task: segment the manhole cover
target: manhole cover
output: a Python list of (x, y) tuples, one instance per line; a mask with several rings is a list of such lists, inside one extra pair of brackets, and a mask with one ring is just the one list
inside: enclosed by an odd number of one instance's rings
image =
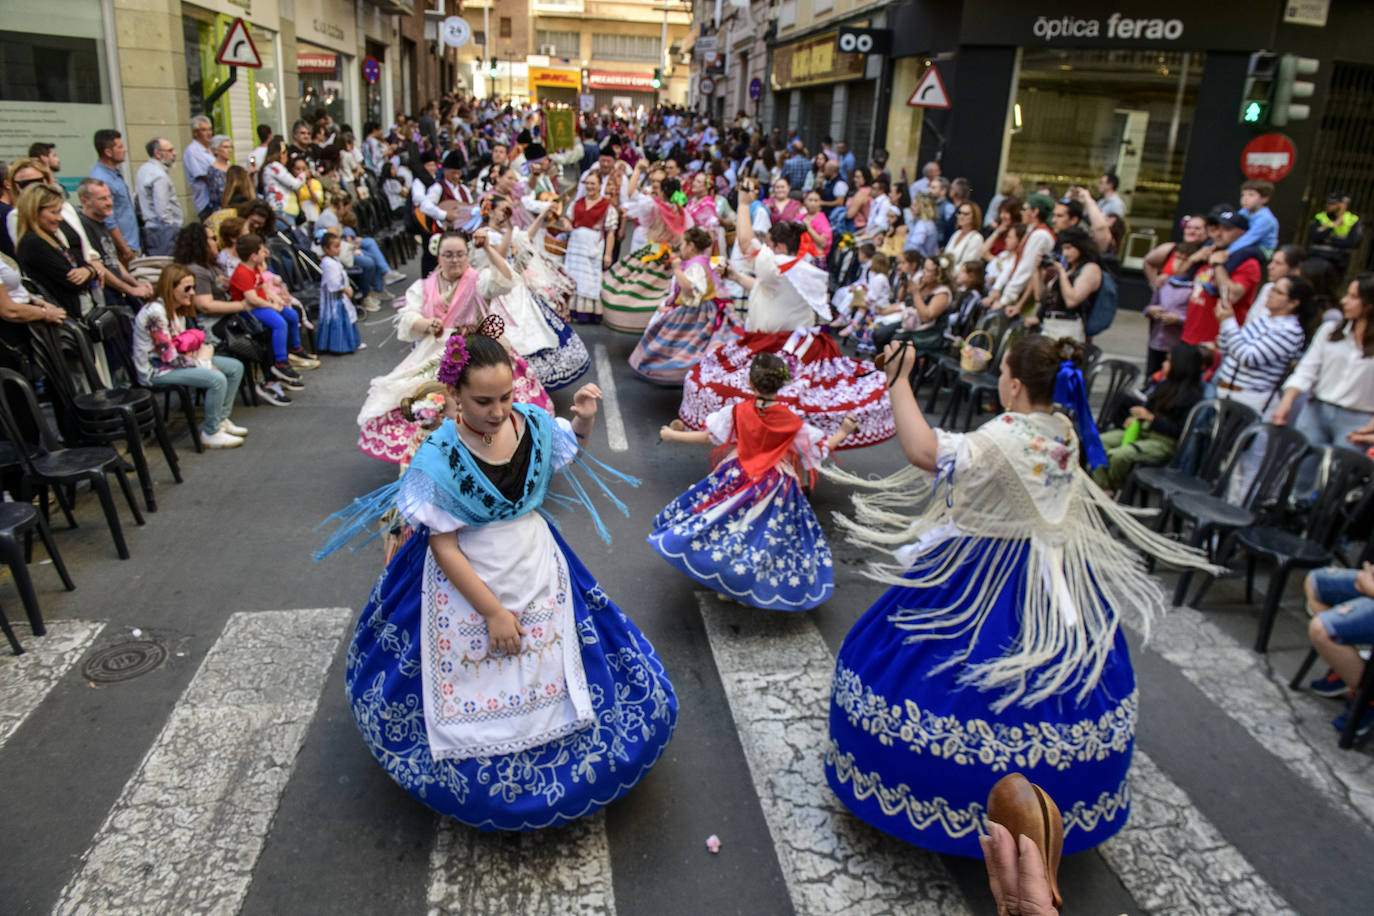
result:
[(88, 681), (100, 683), (113, 683), (127, 681), (148, 673), (161, 665), (167, 659), (167, 649), (158, 643), (146, 640), (136, 640), (113, 645), (97, 651), (83, 664), (82, 671)]

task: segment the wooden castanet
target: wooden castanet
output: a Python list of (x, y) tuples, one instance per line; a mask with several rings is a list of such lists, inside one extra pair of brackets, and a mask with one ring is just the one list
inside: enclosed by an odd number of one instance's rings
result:
[(1023, 834), (1034, 841), (1042, 856), (1055, 907), (1062, 907), (1062, 900), (1057, 881), (1057, 871), (1063, 847), (1063, 820), (1061, 812), (1051, 797), (1038, 786), (1031, 783), (1020, 773), (1010, 773), (999, 780), (990, 791), (987, 805), (988, 819), (1004, 826), (1014, 839)]

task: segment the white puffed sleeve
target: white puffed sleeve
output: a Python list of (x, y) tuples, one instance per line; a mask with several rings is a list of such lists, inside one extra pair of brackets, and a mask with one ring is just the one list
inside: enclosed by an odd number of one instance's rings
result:
[(478, 277), (477, 288), (480, 295), (489, 302), (494, 299), (509, 293), (514, 287), (514, 268), (510, 267), (511, 274), (508, 276), (487, 266), (481, 270)]
[(679, 302), (689, 306), (695, 306), (699, 304), (704, 296), (707, 289), (708, 281), (706, 270), (700, 263), (694, 263), (686, 268), (683, 272), (689, 282), (688, 287), (679, 291)]
[(427, 328), (418, 323), (424, 319), (423, 311), (424, 299), (423, 279), (417, 280), (408, 287), (405, 293), (405, 303), (395, 317), (397, 338), (404, 342), (414, 342), (427, 336)]
[(722, 445), (733, 440), (735, 436), (733, 422), (734, 405), (730, 404), (715, 411), (706, 417), (704, 427), (710, 436), (713, 444)]
[(555, 470), (561, 469), (573, 461), (576, 457), (580, 447), (570, 421), (562, 417), (558, 417), (554, 419), (555, 425), (552, 436), (553, 444), (553, 466)]
[(803, 423), (802, 427), (795, 436), (793, 447), (800, 460), (802, 468), (809, 471), (816, 470), (824, 459), (830, 453), (827, 445), (828, 437), (822, 430), (810, 424)]
[(967, 434), (935, 429), (938, 444), (936, 458), (937, 468), (943, 468), (947, 463), (952, 461), (956, 478), (961, 485), (977, 485), (990, 481), (993, 475), (991, 463), (977, 461), (976, 445)]

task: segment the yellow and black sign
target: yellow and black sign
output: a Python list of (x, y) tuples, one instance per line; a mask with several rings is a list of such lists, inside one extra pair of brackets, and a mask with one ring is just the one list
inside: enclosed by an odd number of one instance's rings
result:
[(830, 31), (778, 48), (774, 51), (771, 85), (775, 91), (805, 86), (862, 78), (865, 72), (866, 54), (840, 52), (837, 48), (838, 31)]

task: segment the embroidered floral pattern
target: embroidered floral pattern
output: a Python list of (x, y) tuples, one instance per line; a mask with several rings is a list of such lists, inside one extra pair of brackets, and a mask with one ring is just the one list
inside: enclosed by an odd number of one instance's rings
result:
[(1063, 771), (1078, 763), (1103, 760), (1112, 755), (1130, 752), (1138, 715), (1138, 694), (1135, 690), (1119, 704), (1095, 720), (1085, 719), (1076, 722), (1030, 721), (1018, 726), (992, 722), (979, 718), (965, 719), (939, 715), (909, 699), (891, 702), (863, 684), (858, 673), (838, 663), (832, 689), (832, 703), (845, 714), (851, 724), (876, 737), (885, 746), (904, 746), (912, 752), (949, 760), (961, 765), (990, 767), (994, 772), (1046, 766)]
[[(863, 801), (871, 798), (877, 801), (883, 813), (890, 817), (904, 816), (915, 830), (922, 831), (938, 829), (953, 839), (986, 832), (986, 806), (977, 800), (962, 808), (953, 806), (943, 797), (920, 798), (905, 782), (892, 786), (885, 785), (879, 774), (862, 771), (855, 766), (853, 754), (840, 752), (833, 739), (826, 749), (825, 763), (841, 784), (848, 785), (856, 800)], [(1091, 832), (1103, 821), (1113, 821), (1129, 809), (1131, 794), (1128, 781), (1124, 779), (1114, 791), (1101, 793), (1093, 803), (1076, 802), (1071, 809), (1063, 812), (1065, 838), (1075, 830)]]

